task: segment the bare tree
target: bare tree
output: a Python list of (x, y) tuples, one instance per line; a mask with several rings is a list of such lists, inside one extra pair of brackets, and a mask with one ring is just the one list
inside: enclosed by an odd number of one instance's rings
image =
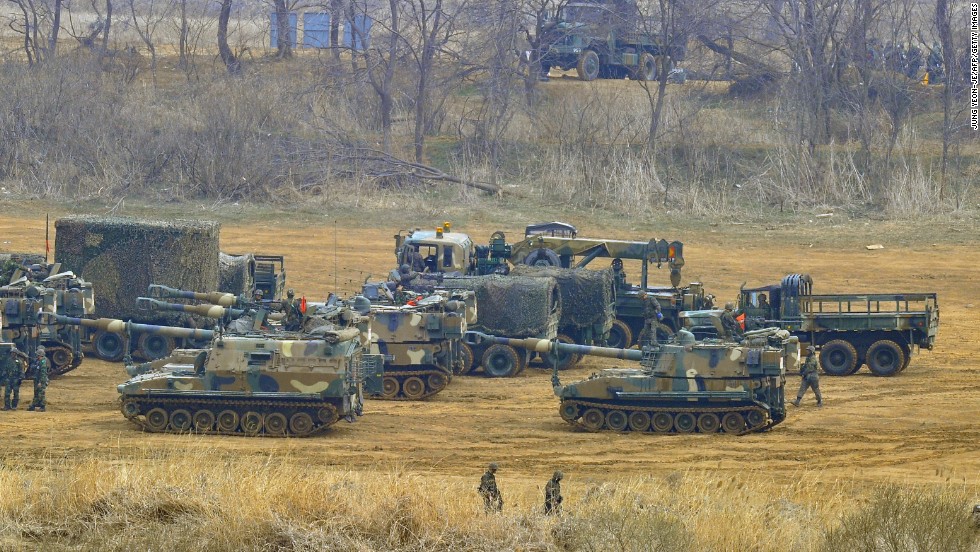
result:
[[(395, 104), (394, 99), (394, 89), (395, 69), (402, 54), (401, 22), (402, 8), (401, 0), (388, 0), (385, 16), (375, 18), (376, 27), (380, 29), (376, 34), (377, 40), (366, 43), (361, 29), (357, 26), (352, 25), (352, 40), (360, 46), (351, 50), (351, 64), (354, 75), (367, 81), (377, 96), (379, 104), (378, 114), (382, 133), (382, 149), (385, 154), (392, 154), (392, 121)], [(352, 0), (349, 21), (353, 21), (354, 15), (381, 15), (381, 11), (369, 12), (367, 2), (358, 3)]]
[(273, 0), (276, 17), (277, 43), (277, 50), (276, 57), (280, 59), (284, 59), (292, 57), (292, 51), (290, 21), (289, 17), (290, 13), (285, 0)]
[(161, 5), (161, 0), (146, 0), (137, 14), (136, 0), (128, 0), (131, 18), (134, 28), (149, 52), (151, 59), (150, 70), (154, 80), (156, 76), (157, 57), (155, 35), (161, 24), (171, 15), (169, 10), (174, 8), (174, 4)]
[(217, 39), (219, 55), (229, 73), (236, 75), (242, 71), (241, 62), (228, 45), (228, 27), (231, 14), (232, 0), (221, 0), (218, 22)]

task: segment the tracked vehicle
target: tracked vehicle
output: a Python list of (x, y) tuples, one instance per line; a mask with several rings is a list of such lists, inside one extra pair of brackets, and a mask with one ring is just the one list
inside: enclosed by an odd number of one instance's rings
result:
[(59, 323), (79, 325), (119, 334), (144, 333), (167, 335), (185, 339), (209, 339), (210, 346), (200, 349), (177, 349), (168, 357), (140, 364), (127, 363), (127, 371), (133, 378), (118, 386), (122, 414), (137, 426), (149, 432), (218, 434), (256, 436), (308, 436), (319, 433), (341, 419), (352, 421), (362, 414), (363, 394), (379, 391), (384, 365), (380, 355), (365, 354), (361, 342), (361, 329), (355, 326), (317, 332), (306, 335), (256, 332), (238, 335), (225, 335), (217, 331), (129, 323), (113, 319), (88, 319), (48, 316)]
[(800, 357), (799, 340), (784, 330), (771, 328), (748, 333), (743, 344), (717, 341), (696, 342), (691, 332), (682, 329), (673, 342), (665, 344), (655, 343), (640, 350), (584, 346), (537, 339), (507, 339), (471, 332), (467, 336), (468, 341), (500, 343), (548, 354), (559, 351), (639, 362), (638, 368), (618, 368), (602, 370), (585, 380), (565, 385), (561, 384), (556, 369), (553, 374), (554, 393), (560, 398), (559, 414), (565, 421), (592, 431), (623, 431), (665, 433), (713, 433), (722, 432), (736, 434), (764, 431), (782, 422), (786, 416), (784, 390), (786, 370), (797, 371)]

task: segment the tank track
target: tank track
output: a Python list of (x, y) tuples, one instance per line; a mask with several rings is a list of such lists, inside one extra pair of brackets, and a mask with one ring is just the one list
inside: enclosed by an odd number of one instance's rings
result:
[(319, 401), (265, 400), (248, 400), (237, 397), (231, 398), (170, 398), (149, 396), (145, 397), (122, 397), (120, 405), (121, 411), (126, 418), (144, 431), (156, 433), (192, 433), (214, 435), (237, 435), (253, 437), (307, 437), (321, 433), (340, 419), (336, 406), (328, 402)]
[(82, 360), (81, 355), (77, 357), (73, 354), (70, 348), (66, 346), (46, 346), (46, 353), (49, 358), (56, 356), (56, 353), (61, 353), (61, 357), (68, 360), (60, 364), (56, 364), (50, 361), (49, 377), (55, 377), (60, 376), (75, 369), (80, 365)]
[[(764, 407), (756, 405), (746, 405), (734, 407), (656, 407), (636, 405), (612, 405), (600, 402), (565, 400), (559, 405), (559, 413), (566, 422), (592, 432), (601, 431), (659, 433), (717, 433), (722, 432), (737, 435), (764, 431), (781, 422), (784, 418), (775, 421)], [(693, 415), (695, 421), (687, 432), (679, 430), (676, 423), (677, 414), (688, 413)], [(641, 429), (634, 429), (630, 420), (633, 413), (644, 413), (653, 421)], [(702, 414), (713, 414), (716, 418), (716, 423), (713, 431), (703, 431), (699, 422)], [(668, 414), (670, 422), (668, 429), (658, 429), (653, 425), (655, 414)], [(596, 409), (603, 414), (601, 423), (590, 425), (585, 418), (591, 409)], [(619, 428), (609, 427), (610, 415), (613, 411), (621, 413), (619, 421), (626, 420), (625, 427)], [(741, 417), (731, 417), (727, 428), (724, 422), (728, 414), (736, 414)], [(571, 416), (571, 408), (576, 408), (574, 417)]]
[[(436, 368), (417, 370), (409, 370), (402, 367), (386, 365), (382, 386), (382, 393), (369, 396), (373, 399), (401, 401), (413, 401), (422, 400), (437, 394), (448, 386), (451, 376), (447, 371)], [(409, 388), (410, 392), (406, 394), (406, 383), (412, 379)]]

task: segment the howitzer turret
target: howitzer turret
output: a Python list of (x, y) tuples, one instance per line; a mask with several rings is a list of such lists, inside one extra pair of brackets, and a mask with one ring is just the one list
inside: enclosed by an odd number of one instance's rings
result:
[(555, 394), (560, 398), (559, 413), (564, 420), (592, 431), (606, 430), (668, 433), (721, 432), (740, 434), (767, 430), (786, 418), (784, 391), (786, 370), (796, 370), (800, 357), (799, 342), (786, 331), (771, 328), (756, 332), (742, 343), (713, 341), (696, 342), (693, 335), (685, 330), (680, 331), (675, 341), (663, 344), (656, 343), (637, 350), (586, 346), (536, 339), (508, 339), (471, 332), (466, 335), (469, 343), (487, 342), (532, 350), (543, 354), (568, 353), (636, 361), (640, 367), (602, 370), (583, 381), (562, 385), (555, 368), (552, 380)]
[(383, 355), (366, 354), (362, 346), (360, 329), (351, 327), (302, 338), (290, 334), (270, 333), (230, 335), (215, 331), (134, 323), (111, 319), (85, 319), (57, 317), (59, 323), (83, 325), (113, 332), (148, 332), (186, 338), (193, 337), (212, 339), (210, 346), (199, 349), (178, 349), (166, 358), (127, 367), (136, 376), (118, 387), (123, 416), (146, 431), (178, 433), (189, 432), (236, 435), (305, 436), (320, 432), (340, 419), (352, 421), (361, 414), (364, 393), (379, 393), (383, 371)]

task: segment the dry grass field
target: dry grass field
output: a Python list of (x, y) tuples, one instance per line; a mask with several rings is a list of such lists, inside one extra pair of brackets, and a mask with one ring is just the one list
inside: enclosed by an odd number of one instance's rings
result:
[[(456, 377), (445, 391), (422, 403), (368, 401), (365, 417), (315, 438), (286, 440), (144, 434), (128, 424), (118, 411), (116, 385), (126, 379), (121, 365), (87, 359), (80, 369), (51, 382), (48, 413), (0, 412), (0, 549), (144, 549), (571, 550), (978, 550), (977, 537), (966, 523), (968, 507), (980, 500), (980, 303), (978, 220), (949, 218), (929, 221), (841, 221), (839, 216), (776, 222), (680, 221), (667, 219), (645, 222), (611, 220), (596, 213), (526, 212), (515, 206), (481, 215), (473, 207), (454, 207), (449, 218), (480, 241), (496, 230), (519, 233), (523, 223), (555, 218), (578, 224), (581, 236), (632, 239), (663, 237), (685, 241), (685, 281), (701, 280), (718, 298), (733, 298), (741, 282), (756, 285), (777, 281), (785, 272), (809, 272), (822, 293), (853, 291), (939, 292), (942, 323), (936, 349), (915, 356), (909, 369), (895, 378), (873, 378), (866, 370), (850, 377), (821, 379), (826, 405), (817, 410), (811, 397), (771, 432), (740, 437), (594, 434), (573, 429), (559, 419), (547, 372), (533, 369), (512, 380)], [(266, 213), (246, 209), (222, 213), (222, 250), (285, 254), (289, 286), (315, 299), (335, 290), (351, 292), (366, 275), (383, 276), (392, 265), (393, 234), (401, 227), (439, 223), (446, 214), (410, 209), (342, 215), (312, 212)], [(0, 250), (41, 250), (46, 205), (6, 202), (0, 222)], [(475, 488), (488, 461), (501, 463), (498, 479), (506, 504), (502, 516), (484, 516)], [(544, 484), (554, 469), (564, 469), (565, 517), (553, 520), (539, 514)], [(577, 380), (608, 363), (587, 359), (562, 379)], [(172, 217), (171, 210), (137, 212)], [(865, 250), (873, 242), (884, 244), (884, 250)]]

